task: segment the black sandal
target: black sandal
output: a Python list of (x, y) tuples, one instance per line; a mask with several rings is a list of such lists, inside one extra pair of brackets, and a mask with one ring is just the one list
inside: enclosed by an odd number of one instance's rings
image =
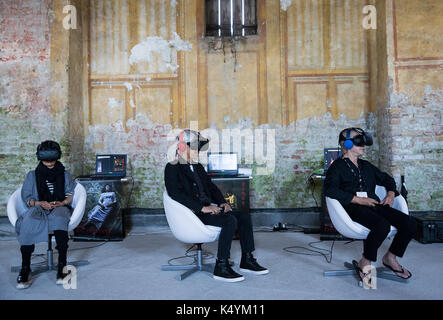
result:
[[(392, 267), (387, 264), (383, 262), (383, 265), (395, 273), (400, 273), (404, 274), (404, 268), (402, 267), (401, 266), (402, 270), (396, 270), (392, 268)], [(412, 273), (408, 270), (409, 274), (410, 275), (406, 278), (400, 276), (396, 274), (395, 275), (400, 278), (403, 279), (410, 279), (412, 277)]]

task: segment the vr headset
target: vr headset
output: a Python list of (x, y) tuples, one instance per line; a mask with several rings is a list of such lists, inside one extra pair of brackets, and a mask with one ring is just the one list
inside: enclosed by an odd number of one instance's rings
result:
[(61, 152), (60, 147), (57, 142), (52, 142), (51, 149), (47, 150), (42, 150), (42, 144), (45, 144), (45, 147), (47, 147), (48, 142), (46, 141), (38, 145), (36, 155), (38, 160), (41, 161), (55, 161), (60, 159), (61, 157)]
[(205, 151), (208, 149), (209, 145), (209, 140), (200, 135), (200, 133), (192, 130), (187, 129), (183, 131), (182, 131), (178, 137), (177, 135), (177, 139), (179, 142), (177, 146), (177, 150), (182, 151), (186, 150), (186, 145), (190, 147), (192, 150)]
[[(371, 134), (366, 132), (360, 128), (348, 128), (341, 131), (339, 137), (339, 145), (344, 140), (343, 147), (348, 150), (351, 149), (354, 145), (359, 147), (364, 146), (371, 146), (373, 143), (373, 139), (371, 135)], [(351, 131), (355, 131), (359, 134), (352, 138), (350, 137)], [(346, 133), (346, 137), (342, 136), (345, 131)]]

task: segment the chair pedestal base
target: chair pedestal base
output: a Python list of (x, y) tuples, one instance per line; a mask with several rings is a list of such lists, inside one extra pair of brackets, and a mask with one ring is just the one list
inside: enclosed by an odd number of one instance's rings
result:
[[(32, 275), (36, 275), (49, 271), (57, 270), (58, 265), (49, 266), (49, 265), (44, 266), (37, 264), (32, 264), (31, 267), (32, 272), (31, 273)], [(89, 264), (89, 262), (85, 260), (80, 261), (68, 262), (67, 265), (78, 267), (79, 266), (84, 266)], [(21, 266), (13, 266), (15, 267), (11, 267), (11, 272), (20, 272), (21, 268)]]
[(179, 280), (183, 280), (192, 274), (198, 271), (203, 271), (212, 273), (214, 269), (215, 265), (215, 263), (211, 264), (201, 264), (199, 267), (197, 264), (185, 265), (168, 265), (162, 266), (162, 271), (170, 271), (187, 270), (187, 271), (179, 276)]
[(198, 271), (203, 271), (213, 273), (215, 265), (215, 263), (209, 264), (203, 264), (202, 249), (201, 244), (197, 244), (197, 255), (196, 260), (194, 264), (186, 265), (166, 265), (162, 266), (162, 271), (171, 271), (188, 270), (179, 276), (179, 280), (183, 280), (192, 274)]
[[(344, 265), (346, 269), (344, 270), (335, 270), (325, 271), (323, 276), (327, 277), (340, 276), (355, 275), (359, 278), (357, 272), (351, 263), (345, 262)], [(376, 267), (376, 272), (377, 278), (379, 278), (393, 281), (402, 283), (406, 283), (409, 282), (409, 279), (403, 279), (393, 274), (386, 272), (388, 269), (384, 267), (378, 267), (377, 269)], [(359, 285), (361, 287), (363, 286), (362, 281), (359, 279)]]
[[(53, 270), (57, 270), (58, 264), (54, 264), (53, 261), (53, 252), (51, 244), (51, 238), (48, 243), (47, 258), (47, 263), (46, 265), (38, 264), (31, 264), (32, 275), (36, 275), (42, 273)], [(77, 261), (67, 262), (67, 265), (75, 266), (75, 267), (87, 265), (90, 263), (86, 260), (81, 260), (83, 261)], [(21, 266), (15, 266), (11, 267), (11, 272), (20, 272), (21, 268)]]

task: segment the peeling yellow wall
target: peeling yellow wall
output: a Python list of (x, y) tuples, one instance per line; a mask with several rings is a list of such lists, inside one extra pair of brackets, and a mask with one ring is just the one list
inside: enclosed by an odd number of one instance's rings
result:
[[(341, 113), (353, 120), (371, 110), (370, 103), (368, 61), (368, 31), (362, 28), (362, 8), (368, 2), (364, 0), (312, 0), (296, 1), (285, 11), (281, 10), (279, 1), (258, 1), (258, 35), (244, 40), (235, 41), (234, 55), (230, 43), (225, 43), (225, 52), (209, 49), (211, 41), (204, 38), (204, 0), (178, 1), (175, 7), (171, 1), (149, 0), (122, 0), (116, 1), (90, 0), (89, 18), (85, 26), (88, 36), (89, 49), (87, 57), (89, 78), (87, 120), (89, 125), (106, 124), (120, 120), (125, 124), (128, 119), (135, 119), (136, 114), (143, 113), (157, 123), (169, 123), (174, 127), (187, 127), (190, 120), (199, 120), (199, 128), (214, 126), (220, 129), (246, 119), (256, 126), (265, 123), (287, 125), (297, 120), (322, 115), (330, 111), (336, 120)], [(173, 32), (177, 32), (181, 38), (193, 44), (192, 52), (178, 52), (174, 60), (181, 66), (176, 73), (169, 73), (159, 58), (153, 63), (129, 64), (130, 49), (150, 36), (160, 36), (166, 39), (173, 39)], [(117, 99), (122, 104), (112, 110), (112, 114), (104, 111), (110, 97)], [(125, 81), (135, 86), (131, 92), (124, 86)], [(221, 41), (215, 41), (215, 46), (221, 47)], [(136, 107), (131, 109), (131, 101)]]
[[(322, 167), (324, 148), (337, 146), (337, 133), (345, 127), (360, 126), (374, 133), (376, 143), (367, 150), (367, 158), (393, 174), (398, 183), (402, 173), (407, 179), (410, 210), (441, 210), (443, 195), (441, 176), (443, 94), (442, 90), (443, 40), (441, 33), (443, 2), (439, 0), (295, 0), (283, 11), (278, 0), (258, 0), (258, 35), (235, 43), (235, 56), (226, 42), (225, 53), (208, 49), (212, 42), (204, 38), (204, 0), (43, 0), (18, 3), (6, 0), (5, 17), (9, 27), (1, 34), (4, 54), (0, 59), (0, 69), (5, 73), (0, 90), (4, 149), (0, 156), (0, 166), (9, 187), (0, 194), (5, 206), (7, 197), (21, 183), (25, 173), (34, 168), (36, 143), (48, 138), (60, 141), (64, 154), (62, 160), (74, 175), (93, 173), (96, 153), (124, 153), (128, 155), (129, 171), (135, 182), (129, 207), (162, 208), (163, 172), (168, 150), (174, 143), (166, 138), (174, 128), (189, 127), (191, 121), (198, 120), (199, 130), (211, 127), (244, 130), (272, 128), (275, 132), (275, 171), (268, 175), (256, 175), (259, 163), (239, 165), (253, 169), (250, 197), (252, 208), (280, 208), (313, 207), (315, 202), (305, 184), (306, 179), (313, 170)], [(180, 66), (176, 72), (169, 71), (158, 55), (151, 64), (129, 64), (130, 50), (149, 36), (161, 36), (169, 41), (175, 32), (192, 45), (192, 50), (173, 53), (172, 62)], [(377, 5), (377, 30), (364, 30), (361, 25), (363, 17), (362, 8), (367, 3)], [(68, 4), (77, 6), (79, 30), (63, 30), (63, 6)], [(7, 141), (20, 141), (12, 145)]]
[(438, 0), (378, 0), (377, 5), (381, 29), (377, 31), (378, 75), (379, 85), (377, 89), (378, 123), (380, 154), (380, 164), (382, 168), (392, 173), (399, 183), (400, 175), (404, 175), (409, 193), (409, 204), (412, 208), (422, 210), (441, 210), (443, 203), (443, 191), (441, 173), (441, 155), (443, 151), (443, 124), (442, 119), (443, 99), (443, 42), (442, 31), (443, 2)]
[(393, 60), (391, 65), (394, 75), (394, 88), (396, 93), (404, 93), (413, 98), (415, 102), (419, 102), (425, 91), (425, 86), (431, 86), (436, 89), (441, 89), (443, 86), (442, 67), (443, 59), (443, 40), (441, 35), (443, 23), (443, 2), (434, 0), (412, 0), (404, 1), (390, 1), (393, 19), (392, 23), (393, 43), (392, 41)]

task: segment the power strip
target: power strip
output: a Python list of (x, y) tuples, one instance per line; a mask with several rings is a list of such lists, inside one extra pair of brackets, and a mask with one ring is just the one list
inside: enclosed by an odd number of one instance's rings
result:
[(279, 222), (273, 226), (273, 231), (277, 232), (278, 231), (286, 231), (288, 230), (287, 225), (288, 224), (284, 223)]

